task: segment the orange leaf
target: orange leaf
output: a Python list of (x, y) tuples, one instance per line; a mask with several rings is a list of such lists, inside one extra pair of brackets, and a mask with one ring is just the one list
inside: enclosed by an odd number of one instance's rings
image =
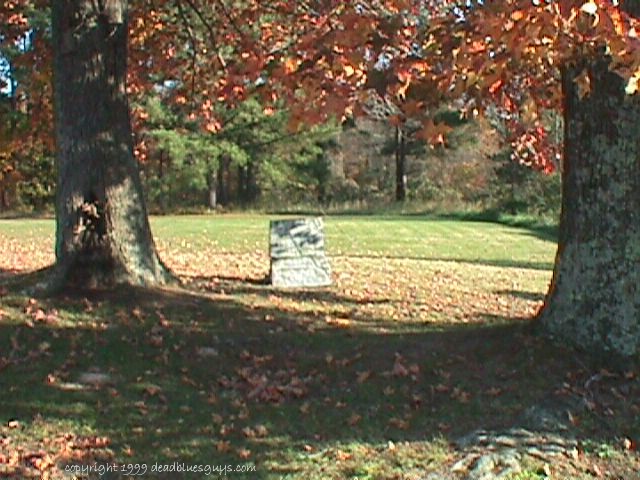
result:
[(491, 94), (495, 94), (501, 87), (503, 83), (504, 82), (500, 79), (498, 79), (490, 85), (489, 90), (489, 91)]
[(486, 46), (485, 42), (476, 40), (474, 40), (471, 44), (468, 50), (470, 54), (471, 53), (478, 53), (486, 51)]
[(252, 452), (250, 450), (246, 449), (242, 448), (244, 449), (239, 449), (237, 452), (238, 455), (241, 459), (246, 460), (251, 457)]
[(290, 74), (296, 71), (298, 67), (299, 63), (297, 59), (289, 58), (287, 60), (286, 58), (284, 69), (286, 74)]
[(347, 452), (341, 451), (343, 450), (338, 450), (335, 455), (336, 455), (336, 459), (340, 461), (345, 461), (351, 459), (353, 455)]
[(511, 18), (513, 21), (517, 21), (521, 20), (524, 16), (524, 14), (522, 10), (517, 10), (513, 12), (512, 11)]
[(230, 442), (228, 441), (221, 441), (223, 440), (216, 442), (216, 450), (219, 452), (224, 453), (230, 451), (231, 447), (230, 446)]

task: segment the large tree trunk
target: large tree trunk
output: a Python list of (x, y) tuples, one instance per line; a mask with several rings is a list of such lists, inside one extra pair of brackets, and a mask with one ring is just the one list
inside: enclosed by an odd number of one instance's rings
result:
[(623, 79), (608, 70), (606, 60), (590, 64), (591, 93), (581, 99), (574, 79), (580, 70), (566, 70), (563, 74), (565, 129), (565, 160), (563, 172), (563, 195), (559, 242), (552, 284), (539, 318), (541, 326), (548, 334), (569, 344), (592, 352), (597, 356), (611, 359), (635, 355), (640, 352), (640, 99), (625, 95)]
[(119, 283), (149, 285), (166, 282), (170, 276), (158, 258), (149, 225), (137, 163), (133, 155), (132, 135), (126, 89), (127, 57), (127, 1), (53, 0), (52, 7), (55, 113), (58, 179), (56, 201), (56, 283), (77, 283), (89, 286), (106, 286)]

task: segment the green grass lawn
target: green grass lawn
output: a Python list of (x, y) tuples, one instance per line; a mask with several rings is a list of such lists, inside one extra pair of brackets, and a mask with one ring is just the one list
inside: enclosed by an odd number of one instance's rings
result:
[[(0, 301), (0, 477), (25, 478), (39, 471), (54, 472), (52, 464), (104, 462), (166, 464), (177, 461), (192, 465), (243, 465), (256, 471), (228, 473), (228, 478), (269, 479), (417, 479), (454, 458), (449, 441), (473, 429), (507, 426), (529, 406), (550, 398), (562, 397), (570, 386), (581, 385), (594, 374), (583, 357), (530, 334), (530, 319), (541, 304), (551, 275), (555, 244), (540, 231), (485, 223), (414, 217), (331, 217), (326, 219), (327, 247), (336, 283), (328, 289), (298, 291), (276, 290), (262, 282), (268, 271), (268, 216), (154, 217), (152, 225), (163, 259), (184, 280), (184, 287), (159, 290), (121, 289), (117, 291), (34, 300), (11, 290), (2, 290)], [(53, 222), (42, 220), (0, 220), (0, 279), (52, 262)], [(606, 445), (623, 435), (638, 435), (636, 384), (624, 400), (607, 406), (614, 414), (595, 411), (575, 426), (595, 445)], [(147, 473), (147, 478), (205, 478), (199, 475)], [(611, 459), (627, 458), (617, 448), (611, 447)]]

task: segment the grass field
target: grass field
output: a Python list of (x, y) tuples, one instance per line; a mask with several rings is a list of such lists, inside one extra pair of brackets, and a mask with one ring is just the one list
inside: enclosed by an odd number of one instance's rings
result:
[[(529, 407), (547, 400), (562, 403), (597, 373), (583, 357), (530, 334), (531, 318), (542, 302), (551, 274), (556, 244), (542, 231), (484, 223), (417, 217), (331, 217), (326, 219), (327, 247), (336, 283), (328, 289), (297, 291), (276, 290), (262, 282), (268, 272), (268, 216), (154, 217), (152, 225), (163, 259), (183, 279), (184, 287), (150, 291), (133, 289), (34, 300), (7, 288), (0, 292), (0, 477), (25, 478), (49, 474), (59, 479), (65, 464), (103, 462), (158, 464), (239, 465), (256, 471), (228, 473), (228, 478), (273, 479), (419, 479), (456, 459), (451, 440), (476, 429), (509, 427)], [(576, 431), (585, 441), (581, 457), (551, 468), (556, 478), (589, 478), (594, 465), (602, 472), (631, 472), (638, 464), (634, 453), (619, 446), (622, 439), (638, 437), (639, 390), (634, 371), (618, 376), (612, 374), (591, 410), (568, 412)], [(42, 220), (0, 220), (0, 280), (9, 281), (20, 273), (52, 262), (53, 221)], [(534, 463), (515, 480), (543, 478), (544, 465)], [(148, 473), (146, 478), (206, 478), (202, 475)], [(122, 473), (101, 478), (122, 478)]]

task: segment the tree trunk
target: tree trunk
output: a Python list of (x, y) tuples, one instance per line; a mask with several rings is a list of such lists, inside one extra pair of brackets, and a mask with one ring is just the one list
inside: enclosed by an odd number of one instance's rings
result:
[(563, 71), (565, 130), (565, 159), (563, 171), (563, 194), (559, 241), (552, 283), (539, 319), (544, 332), (566, 343), (589, 351), (601, 359), (626, 357), (640, 353), (640, 100), (625, 94), (623, 79), (608, 70), (608, 63), (604, 60), (589, 65), (591, 92), (581, 100), (574, 80), (580, 69)]
[(0, 180), (0, 211), (3, 211), (8, 209), (9, 205), (7, 191), (5, 187), (2, 183), (3, 183), (3, 180)]
[(247, 167), (239, 165), (237, 170), (238, 174), (237, 183), (238, 188), (237, 191), (237, 196), (240, 204), (245, 206), (247, 202), (248, 184)]
[(209, 174), (208, 193), (208, 205), (210, 209), (215, 210), (217, 207), (217, 173), (212, 172)]
[(150, 229), (137, 162), (133, 155), (132, 135), (126, 89), (127, 57), (127, 1), (53, 0), (52, 6), (54, 69), (55, 130), (57, 147), (56, 244), (55, 288), (71, 283), (92, 287), (123, 283), (145, 285), (165, 283), (171, 276), (158, 258)]
[(164, 149), (160, 149), (159, 153), (158, 154), (158, 167), (157, 178), (161, 181), (164, 177), (164, 171), (165, 167), (164, 163), (165, 153)]
[(256, 166), (250, 161), (247, 166), (247, 197), (249, 203), (254, 203), (257, 199), (259, 191), (256, 178)]
[(396, 170), (396, 190), (395, 195), (396, 201), (403, 202), (406, 198), (407, 181), (406, 170), (405, 139), (403, 129), (397, 126), (395, 129), (395, 148)]
[(228, 195), (228, 185), (227, 183), (229, 164), (230, 163), (228, 159), (224, 157), (220, 158), (220, 163), (217, 170), (217, 197), (218, 204), (222, 206), (226, 206), (229, 200)]

